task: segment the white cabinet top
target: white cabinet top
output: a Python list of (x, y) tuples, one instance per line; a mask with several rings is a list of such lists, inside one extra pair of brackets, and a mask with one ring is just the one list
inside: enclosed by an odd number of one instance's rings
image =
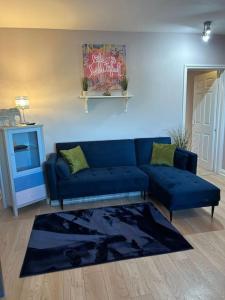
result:
[(24, 129), (35, 128), (39, 128), (44, 126), (41, 124), (36, 124), (34, 125), (26, 125), (10, 126), (0, 127), (1, 132), (2, 131), (5, 131), (15, 129)]

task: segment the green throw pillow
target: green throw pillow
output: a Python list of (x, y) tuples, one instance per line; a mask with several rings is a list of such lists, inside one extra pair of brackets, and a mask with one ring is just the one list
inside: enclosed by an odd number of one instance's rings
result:
[(81, 170), (87, 168), (89, 168), (89, 166), (87, 162), (84, 154), (80, 146), (77, 146), (77, 147), (67, 150), (60, 150), (60, 153), (64, 159), (68, 162), (70, 169), (71, 173), (76, 173)]
[(172, 144), (161, 144), (153, 143), (153, 148), (151, 162), (149, 163), (159, 165), (164, 165), (173, 166), (174, 164), (174, 154), (176, 147), (176, 145)]

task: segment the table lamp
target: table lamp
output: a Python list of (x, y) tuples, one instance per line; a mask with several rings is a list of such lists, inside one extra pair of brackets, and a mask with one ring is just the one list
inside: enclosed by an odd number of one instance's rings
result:
[(15, 103), (17, 108), (22, 110), (22, 124), (27, 124), (26, 120), (25, 119), (25, 115), (24, 111), (25, 109), (29, 109), (29, 100), (27, 96), (19, 96), (17, 97), (16, 98)]

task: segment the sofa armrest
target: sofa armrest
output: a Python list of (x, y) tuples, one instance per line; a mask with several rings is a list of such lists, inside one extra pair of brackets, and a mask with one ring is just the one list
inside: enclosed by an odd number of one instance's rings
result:
[(176, 151), (178, 151), (181, 156), (183, 154), (185, 157), (188, 156), (187, 165), (186, 170), (187, 170), (195, 174), (197, 173), (197, 154), (190, 151), (179, 148), (177, 148)]
[(51, 154), (50, 154), (46, 162), (45, 163), (45, 171), (46, 175), (47, 185), (49, 196), (51, 200), (56, 200), (58, 199), (57, 184), (56, 165), (57, 158), (57, 154), (53, 153)]

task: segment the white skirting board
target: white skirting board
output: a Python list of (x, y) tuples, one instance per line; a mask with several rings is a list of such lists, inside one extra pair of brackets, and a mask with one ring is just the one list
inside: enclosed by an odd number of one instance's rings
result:
[[(79, 204), (83, 203), (94, 202), (110, 200), (122, 198), (129, 198), (140, 197), (141, 192), (131, 192), (129, 193), (124, 193), (114, 194), (95, 196), (82, 197), (71, 199), (65, 199), (64, 201), (64, 205)], [(52, 201), (51, 202), (51, 206), (57, 206), (59, 205), (59, 201), (58, 200), (54, 200)]]

